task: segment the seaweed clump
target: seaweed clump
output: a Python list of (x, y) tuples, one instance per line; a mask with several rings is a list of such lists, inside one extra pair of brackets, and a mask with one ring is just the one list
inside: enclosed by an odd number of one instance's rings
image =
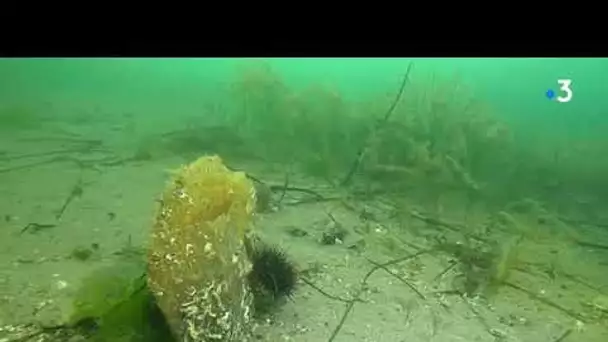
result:
[(147, 288), (143, 274), (145, 266), (141, 261), (129, 260), (100, 268), (84, 279), (75, 295), (72, 313), (70, 317), (68, 326), (78, 327), (81, 335), (87, 336), (89, 341), (96, 342), (116, 341), (133, 342), (169, 342), (173, 341), (171, 334), (162, 314), (158, 308), (153, 297)]
[(498, 288), (506, 283), (511, 270), (515, 267), (517, 260), (517, 251), (518, 239), (512, 239), (493, 249), (475, 247), (460, 243), (450, 243), (444, 242), (439, 244), (439, 249), (449, 254), (457, 260), (461, 274), (457, 279), (460, 281), (456, 284), (457, 291), (470, 296), (482, 295), (487, 297), (493, 295), (498, 289)]

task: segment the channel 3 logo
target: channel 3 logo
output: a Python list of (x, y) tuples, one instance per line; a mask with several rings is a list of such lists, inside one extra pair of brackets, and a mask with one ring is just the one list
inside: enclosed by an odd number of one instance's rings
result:
[(571, 101), (573, 96), (572, 85), (572, 80), (568, 79), (557, 79), (557, 83), (559, 87), (559, 95), (554, 90), (550, 89), (546, 91), (546, 97), (551, 100), (555, 100), (562, 103), (566, 103)]

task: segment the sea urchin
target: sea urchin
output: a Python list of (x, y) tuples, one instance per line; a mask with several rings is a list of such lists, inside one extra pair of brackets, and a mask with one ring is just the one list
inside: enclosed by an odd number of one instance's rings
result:
[(261, 243), (254, 248), (250, 256), (252, 264), (252, 269), (249, 275), (249, 283), (255, 295), (257, 303), (265, 307), (271, 302), (275, 302), (279, 299), (285, 297), (289, 297), (293, 294), (297, 280), (297, 273), (295, 265), (289, 260), (283, 251), (276, 247), (269, 246)]

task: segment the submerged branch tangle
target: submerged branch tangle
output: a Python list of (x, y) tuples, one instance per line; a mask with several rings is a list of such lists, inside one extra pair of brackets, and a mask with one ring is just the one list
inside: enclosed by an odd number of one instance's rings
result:
[(370, 147), (370, 141), (386, 123), (391, 117), (401, 98), (409, 78), (409, 75), (412, 67), (412, 63), (410, 63), (403, 78), (400, 88), (394, 100), (389, 108), (383, 117), (377, 123), (372, 129), (372, 130), (358, 152), (355, 160), (352, 165), (347, 174), (341, 183), (342, 186), (350, 185), (352, 178), (359, 168), (362, 162)]

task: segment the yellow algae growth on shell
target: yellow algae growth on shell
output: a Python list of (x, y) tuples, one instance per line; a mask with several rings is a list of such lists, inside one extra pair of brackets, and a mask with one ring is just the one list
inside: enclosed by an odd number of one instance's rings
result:
[(148, 283), (173, 332), (180, 341), (245, 341), (250, 317), (251, 294), (245, 278), (251, 267), (245, 248), (245, 238), (249, 228), (255, 204), (255, 192), (253, 186), (244, 173), (229, 171), (218, 156), (205, 156), (178, 170), (164, 192), (154, 225), (148, 261)]

